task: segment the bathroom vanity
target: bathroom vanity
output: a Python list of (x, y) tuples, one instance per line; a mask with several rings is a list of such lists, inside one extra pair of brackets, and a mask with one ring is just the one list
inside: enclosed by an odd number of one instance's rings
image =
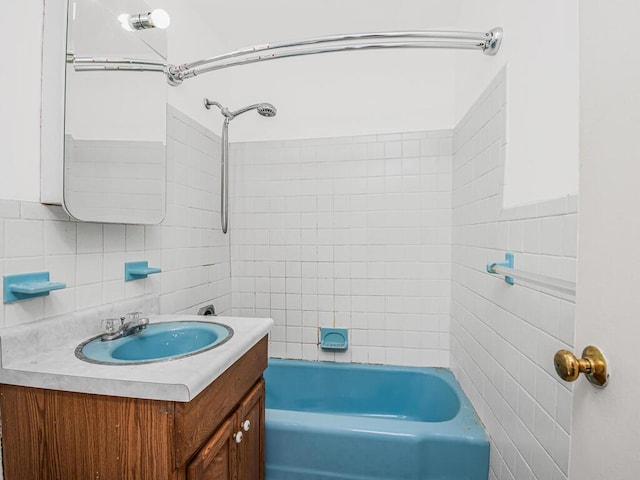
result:
[[(78, 360), (65, 368), (78, 367), (83, 372), (74, 379), (69, 372), (61, 372), (56, 380), (51, 372), (42, 372), (52, 356), (67, 355), (67, 347), (54, 348), (58, 353), (46, 352), (29, 362), (21, 361), (12, 365), (12, 335), (2, 337), (10, 346), (2, 352), (10, 357), (0, 370), (0, 409), (2, 417), (2, 448), (5, 479), (165, 479), (178, 480), (223, 479), (256, 480), (264, 477), (264, 382), (262, 375), (267, 365), (267, 333), (272, 321), (268, 319), (229, 319), (221, 320), (234, 327), (235, 337), (216, 350), (182, 359), (150, 365), (120, 366), (91, 365)], [(103, 392), (91, 382), (105, 374)], [(163, 370), (166, 384), (157, 384)], [(179, 384), (188, 390), (167, 388)], [(58, 380), (58, 389), (50, 384)], [(87, 376), (90, 370), (95, 377)], [(201, 389), (196, 379), (204, 385)]]

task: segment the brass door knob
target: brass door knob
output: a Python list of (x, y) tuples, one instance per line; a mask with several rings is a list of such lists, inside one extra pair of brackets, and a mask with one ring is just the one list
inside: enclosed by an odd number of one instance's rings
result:
[(559, 350), (554, 356), (554, 365), (557, 373), (561, 379), (568, 382), (572, 382), (576, 380), (580, 373), (584, 373), (590, 383), (598, 387), (605, 387), (609, 378), (609, 374), (607, 371), (607, 363), (605, 358), (601, 351), (595, 346), (587, 346), (582, 353), (582, 358), (577, 358), (572, 352), (565, 350)]

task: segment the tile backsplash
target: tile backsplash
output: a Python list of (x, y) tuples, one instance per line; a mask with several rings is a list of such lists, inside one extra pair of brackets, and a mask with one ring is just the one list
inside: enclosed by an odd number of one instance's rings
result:
[[(278, 357), (411, 365), (448, 366), (451, 259), (451, 213), (452, 131), (435, 131), (288, 141), (255, 142), (233, 144), (230, 153), (232, 172), (230, 231), (231, 241), (233, 312), (242, 315), (271, 316), (276, 325), (271, 334), (270, 354)], [(340, 353), (324, 352), (318, 346), (318, 326), (347, 327), (350, 333), (350, 349)]]
[[(219, 221), (218, 207), (220, 187), (219, 166), (220, 146), (218, 137), (177, 110), (169, 107), (168, 114), (167, 159), (167, 214), (162, 224), (155, 226), (85, 223), (72, 221), (61, 207), (43, 205), (36, 203), (0, 200), (0, 275), (50, 270), (51, 280), (67, 283), (66, 289), (53, 292), (47, 297), (9, 304), (0, 306), (0, 326), (9, 326), (151, 295), (158, 296), (160, 313), (195, 313), (196, 306), (213, 301), (220, 313), (231, 311), (231, 288), (228, 238), (210, 226)], [(124, 262), (147, 260), (150, 266), (162, 267), (163, 272), (138, 281), (124, 283)]]

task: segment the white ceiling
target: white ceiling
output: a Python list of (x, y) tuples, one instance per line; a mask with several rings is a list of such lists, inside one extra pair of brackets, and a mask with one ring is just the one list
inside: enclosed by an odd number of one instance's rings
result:
[(313, 2), (301, 0), (271, 0), (267, 1), (247, 0), (188, 0), (193, 8), (208, 18), (214, 34), (230, 49), (235, 49), (243, 46), (316, 36), (345, 33), (373, 31), (454, 29), (464, 0), (325, 0)]

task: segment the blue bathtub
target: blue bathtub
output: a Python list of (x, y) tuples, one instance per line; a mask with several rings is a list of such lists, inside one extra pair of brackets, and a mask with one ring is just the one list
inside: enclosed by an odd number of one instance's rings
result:
[(404, 479), (427, 480), (488, 480), (490, 442), (471, 405), (451, 373), (444, 369), (380, 366), (311, 362), (271, 359), (266, 373), (266, 480), (387, 480)]

